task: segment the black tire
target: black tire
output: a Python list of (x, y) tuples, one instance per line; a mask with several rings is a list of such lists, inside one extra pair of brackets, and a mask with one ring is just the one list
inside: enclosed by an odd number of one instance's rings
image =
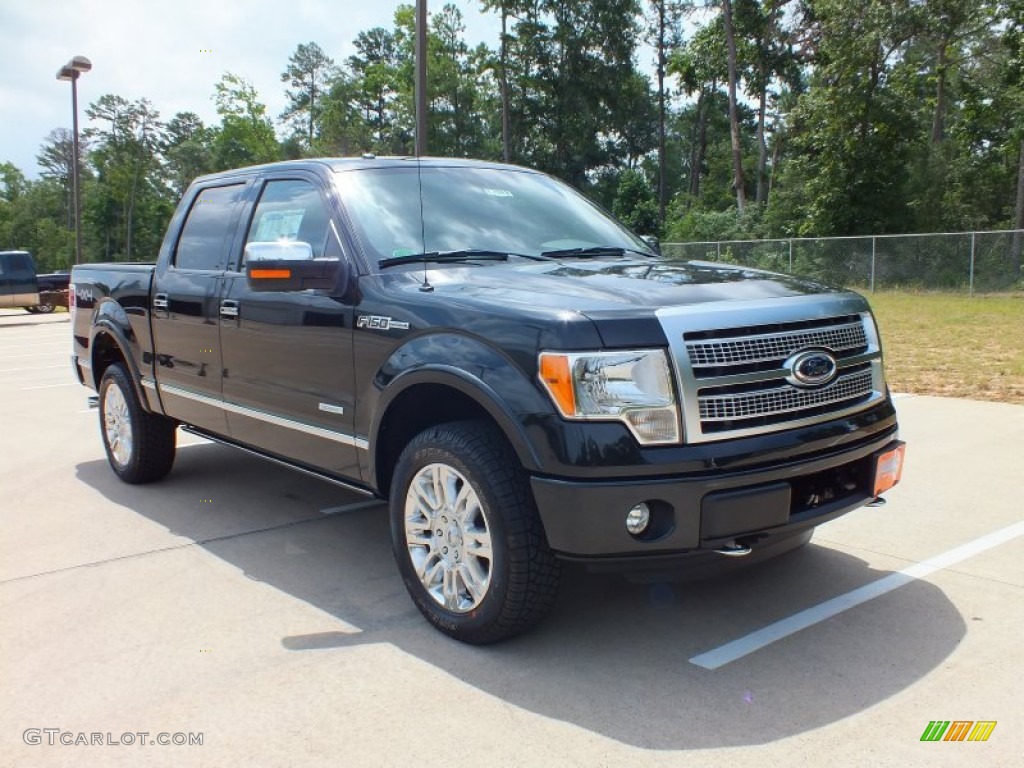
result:
[(33, 308), (34, 312), (41, 314), (49, 314), (55, 312), (56, 306), (52, 299), (42, 298), (40, 304)]
[(35, 314), (39, 313), (39, 309), (35, 306), (30, 306), (32, 307), (24, 307), (24, 308), (27, 312), (31, 314)]
[[(487, 644), (510, 638), (535, 626), (545, 615), (556, 599), (561, 565), (550, 550), (525, 473), (501, 432), (484, 422), (451, 422), (427, 429), (415, 437), (402, 452), (393, 476), (390, 511), (393, 548), (400, 573), (414, 602), (429, 623), (452, 638), (471, 644)], [(489, 581), (481, 597), (464, 593), (470, 601), (479, 600), (469, 609), (455, 612), (434, 597), (417, 574), (407, 539), (406, 516), (407, 500), (415, 506), (417, 497), (408, 495), (414, 478), (438, 464), (454, 470), (476, 494), (490, 540)], [(460, 527), (457, 546), (472, 557), (473, 550), (464, 544)], [(426, 535), (433, 537), (433, 523)], [(430, 550), (439, 560), (441, 553)], [(427, 552), (425, 545), (417, 551)]]
[[(147, 412), (143, 409), (126, 369), (122, 364), (116, 363), (109, 366), (104, 373), (99, 388), (99, 414), (101, 435), (109, 464), (120, 479), (129, 484), (142, 484), (157, 481), (166, 476), (173, 466), (176, 448), (176, 423), (165, 417)], [(117, 421), (121, 435), (126, 427), (129, 439), (122, 443), (119, 437), (112, 436), (113, 427), (108, 425), (108, 407), (111, 411), (112, 421)], [(119, 408), (118, 395), (123, 399), (124, 409)]]

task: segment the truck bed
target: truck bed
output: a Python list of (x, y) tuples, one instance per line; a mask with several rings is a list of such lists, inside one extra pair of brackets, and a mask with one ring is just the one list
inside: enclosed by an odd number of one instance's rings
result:
[(98, 383), (93, 380), (89, 366), (92, 351), (90, 347), (93, 332), (98, 324), (116, 329), (122, 335), (132, 359), (140, 365), (152, 360), (153, 346), (149, 317), (150, 290), (155, 265), (151, 263), (113, 263), (74, 265), (71, 275), (71, 286), (74, 291), (72, 320), (75, 354), (85, 370), (81, 371), (83, 383), (95, 390)]

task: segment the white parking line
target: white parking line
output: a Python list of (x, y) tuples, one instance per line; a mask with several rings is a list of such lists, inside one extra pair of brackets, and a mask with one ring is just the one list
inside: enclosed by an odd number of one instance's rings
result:
[(52, 357), (55, 359), (68, 356), (69, 357), (68, 366), (71, 366), (70, 356), (66, 355), (62, 352), (41, 352), (38, 354), (23, 354), (19, 352), (9, 356), (21, 359), (24, 357)]
[(61, 329), (61, 333), (42, 333), (34, 335), (18, 336), (8, 336), (0, 329), (0, 342), (33, 342), (42, 339), (57, 339), (64, 340), (65, 342), (69, 341), (69, 335), (67, 329)]
[(64, 346), (68, 345), (68, 340), (64, 339), (65, 340), (51, 341), (41, 341), (35, 344), (22, 345), (16, 346), (0, 346), (0, 353), (22, 349), (33, 349), (42, 346)]
[(365, 501), (337, 507), (328, 508), (320, 510), (323, 515), (331, 515), (343, 513), (380, 505), (386, 503), (378, 499), (373, 500)]
[(40, 386), (22, 387), (19, 389), (22, 391), (36, 390), (43, 389), (59, 387), (72, 386), (81, 386), (76, 382), (70, 382), (66, 383), (50, 384)]
[(57, 365), (25, 368), (5, 369), (0, 369), (0, 373), (8, 373), (30, 371), (48, 370), (62, 368), (67, 368), (68, 364)]
[(1024, 520), (994, 532), (839, 596), (774, 623), (754, 632), (691, 658), (690, 663), (713, 671), (786, 637), (911, 582), (958, 563), (975, 555), (1024, 535)]

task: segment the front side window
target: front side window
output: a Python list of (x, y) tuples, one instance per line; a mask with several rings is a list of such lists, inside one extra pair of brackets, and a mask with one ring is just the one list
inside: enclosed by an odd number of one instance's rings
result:
[(202, 190), (195, 199), (182, 229), (182, 233), (177, 246), (174, 263), (177, 268), (184, 269), (222, 271), (226, 268), (228, 243), (235, 226), (236, 205), (244, 188), (244, 184), (234, 184), (229, 186), (211, 187)]
[(264, 243), (287, 241), (305, 242), (309, 244), (314, 258), (320, 258), (324, 256), (329, 224), (328, 212), (315, 185), (306, 180), (271, 180), (265, 185), (255, 210), (246, 240), (246, 244), (256, 242)]
[(336, 184), (372, 265), (386, 258), (433, 251), (477, 249), (534, 255), (560, 248), (616, 247), (648, 253), (647, 245), (573, 189), (545, 175), (531, 172), (493, 168), (423, 166), (419, 171), (413, 167), (342, 171), (335, 174)]

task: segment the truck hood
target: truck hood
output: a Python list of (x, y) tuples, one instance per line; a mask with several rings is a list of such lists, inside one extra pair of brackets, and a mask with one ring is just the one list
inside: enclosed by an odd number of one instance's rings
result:
[[(659, 308), (725, 301), (751, 301), (840, 292), (833, 288), (791, 276), (719, 264), (633, 258), (627, 259), (562, 260), (557, 262), (524, 264), (519, 263), (428, 269), (429, 280), (436, 293), (461, 302), (485, 301), (489, 305), (517, 305), (539, 309), (570, 310), (590, 315), (620, 314), (649, 315)], [(405, 273), (410, 276), (423, 273)]]

